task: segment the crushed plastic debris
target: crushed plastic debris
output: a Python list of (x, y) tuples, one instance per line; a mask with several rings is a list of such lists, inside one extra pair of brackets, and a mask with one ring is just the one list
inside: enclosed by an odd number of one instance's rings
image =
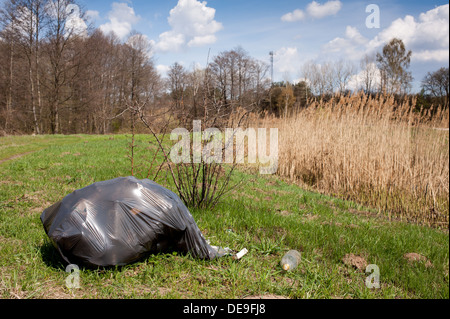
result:
[(228, 247), (222, 248), (224, 247), (215, 246), (211, 246), (216, 252), (216, 257), (221, 257), (228, 256), (233, 254), (233, 250), (232, 250)]

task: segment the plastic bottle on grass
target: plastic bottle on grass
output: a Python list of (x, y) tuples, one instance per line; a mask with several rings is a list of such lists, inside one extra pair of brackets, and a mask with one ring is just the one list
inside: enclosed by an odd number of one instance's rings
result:
[(283, 270), (286, 271), (293, 271), (298, 265), (300, 263), (301, 257), (300, 253), (296, 250), (289, 250), (282, 258), (280, 264)]

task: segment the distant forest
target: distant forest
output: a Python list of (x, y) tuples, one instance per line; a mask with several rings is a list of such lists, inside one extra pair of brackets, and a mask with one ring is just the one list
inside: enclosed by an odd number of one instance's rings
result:
[(308, 61), (300, 72), (305, 80), (295, 84), (287, 82), (273, 83), (270, 63), (252, 58), (241, 46), (210, 57), (204, 67), (188, 69), (175, 61), (164, 78), (159, 75), (152, 59), (150, 43), (144, 35), (134, 32), (123, 42), (113, 34), (107, 35), (92, 27), (79, 31), (73, 21), (75, 15), (83, 20), (83, 14), (77, 11), (76, 2), (67, 0), (5, 0), (0, 9), (0, 134), (104, 134), (128, 131), (132, 122), (130, 107), (137, 106), (149, 116), (164, 116), (169, 111), (182, 122), (207, 116), (226, 116), (240, 108), (256, 112), (265, 111), (281, 116), (286, 116), (307, 106), (309, 100), (328, 98), (334, 94), (350, 94), (349, 83), (357, 73), (362, 74), (358, 88), (368, 94), (394, 94), (400, 98), (415, 98), (417, 108), (449, 107), (449, 68), (431, 70), (422, 82), (422, 91), (418, 94), (409, 94), (412, 77), (408, 70), (411, 52), (406, 50), (400, 39), (392, 39), (377, 56), (365, 56), (357, 67), (345, 61), (334, 61), (323, 64)]

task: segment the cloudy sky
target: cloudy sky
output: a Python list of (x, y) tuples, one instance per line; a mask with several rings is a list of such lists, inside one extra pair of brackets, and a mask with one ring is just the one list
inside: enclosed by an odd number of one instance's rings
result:
[(269, 52), (274, 51), (274, 81), (286, 79), (292, 81), (301, 78), (301, 67), (307, 61), (313, 60), (319, 63), (344, 59), (354, 62), (357, 67), (362, 55), (381, 51), (383, 45), (394, 37), (399, 37), (413, 53), (411, 67), (414, 79), (413, 90), (418, 91), (422, 79), (427, 72), (449, 65), (449, 2), (439, 0), (423, 1), (378, 1), (334, 0), (330, 1), (268, 0), (211, 0), (207, 1), (187, 0), (116, 0), (80, 0), (81, 5), (92, 23), (106, 32), (114, 32), (124, 41), (131, 31), (135, 30), (147, 36), (153, 47), (153, 58), (162, 75), (172, 63), (179, 62), (189, 69), (195, 65), (206, 66), (209, 50), (211, 57), (225, 50), (229, 50), (240, 46), (255, 58), (269, 62)]

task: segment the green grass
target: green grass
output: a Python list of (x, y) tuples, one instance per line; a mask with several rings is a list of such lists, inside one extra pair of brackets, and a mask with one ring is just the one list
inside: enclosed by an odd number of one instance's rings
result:
[[(243, 180), (242, 187), (231, 192), (212, 210), (190, 209), (204, 235), (212, 244), (230, 248), (236, 251), (246, 248), (250, 251), (239, 262), (227, 257), (210, 261), (204, 261), (174, 253), (153, 255), (136, 263), (121, 268), (93, 270), (80, 269), (80, 289), (67, 289), (65, 281), (68, 275), (61, 259), (47, 238), (39, 218), (43, 210), (74, 190), (95, 182), (131, 174), (127, 147), (130, 140), (125, 136), (77, 136), (13, 137), (0, 138), (0, 160), (25, 153), (29, 154), (0, 163), (0, 298), (242, 298), (255, 295), (275, 295), (290, 298), (449, 298), (449, 237), (447, 232), (400, 222), (389, 221), (356, 204), (315, 193), (305, 191), (274, 176), (262, 176), (251, 174), (249, 170), (240, 170), (235, 177), (235, 181)], [(381, 272), (381, 289), (367, 289), (364, 283), (367, 274), (344, 264), (342, 258), (349, 253), (361, 256), (370, 264), (377, 264)], [(278, 263), (288, 249), (296, 249), (302, 252), (302, 262), (294, 272), (283, 273)], [(432, 263), (433, 267), (426, 267), (424, 262), (409, 263), (403, 256), (412, 252), (422, 254)], [(143, 164), (144, 150), (151, 147), (141, 135), (138, 139), (138, 157)], [(145, 166), (137, 166), (138, 178), (145, 175)], [(173, 190), (172, 185), (161, 176), (159, 183)]]
[(82, 141), (84, 137), (87, 138), (86, 135), (73, 135), (69, 136), (57, 135), (41, 135), (37, 136), (8, 136), (0, 138), (0, 162), (1, 162), (15, 156), (18, 156), (32, 152), (45, 148), (52, 145), (65, 145)]

